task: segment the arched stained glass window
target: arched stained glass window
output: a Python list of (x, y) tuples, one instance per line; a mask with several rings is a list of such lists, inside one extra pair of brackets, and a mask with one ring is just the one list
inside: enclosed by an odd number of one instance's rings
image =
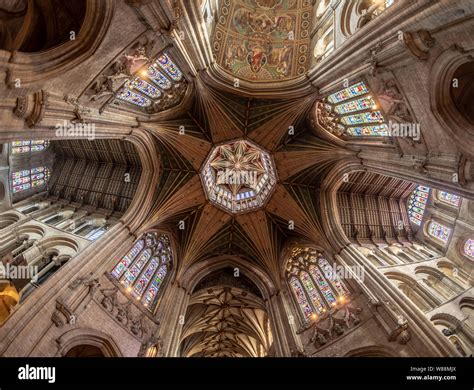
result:
[(147, 70), (147, 74), (152, 80), (157, 85), (164, 90), (171, 89), (172, 85), (171, 81), (167, 79), (164, 75), (153, 66), (150, 66)]
[(157, 296), (165, 278), (172, 264), (173, 256), (170, 241), (167, 235), (154, 232), (152, 233), (146, 233), (120, 261), (114, 268), (110, 274), (120, 282), (120, 283), (132, 297), (142, 302), (143, 306), (151, 310), (156, 306)]
[(428, 234), (435, 238), (440, 240), (445, 243), (448, 241), (451, 231), (451, 229), (437, 222), (433, 221), (431, 221), (428, 226)]
[(180, 81), (182, 77), (182, 73), (180, 70), (171, 59), (168, 55), (167, 53), (163, 53), (162, 55), (158, 57), (157, 62), (159, 65), (167, 74), (169, 76), (174, 80), (172, 81)]
[(17, 193), (31, 188), (35, 188), (43, 186), (50, 178), (50, 174), (49, 170), (45, 167), (35, 167), (35, 168), (13, 172), (11, 175), (12, 183), (12, 189), (13, 193)]
[(351, 101), (346, 103), (341, 104), (335, 107), (335, 112), (339, 114), (344, 114), (351, 113), (356, 111), (367, 110), (373, 108), (376, 104), (371, 96), (367, 94), (367, 96), (357, 99)]
[(131, 85), (132, 88), (135, 88), (147, 95), (149, 97), (155, 99), (159, 98), (162, 94), (160, 90), (152, 85), (143, 80), (139, 78), (136, 78)]
[(27, 140), (25, 141), (13, 141), (11, 145), (12, 145), (12, 154), (19, 154), (32, 152), (36, 152), (44, 150), (49, 146), (49, 140)]
[(364, 123), (372, 123), (376, 122), (380, 123), (383, 122), (383, 118), (381, 112), (379, 111), (370, 111), (372, 112), (367, 112), (359, 114), (355, 114), (347, 116), (342, 117), (341, 122), (346, 125), (356, 125)]
[[(337, 131), (333, 129), (332, 132), (338, 135), (346, 135), (355, 137), (362, 136), (389, 136), (388, 128), (385, 122), (385, 118), (379, 108), (375, 98), (371, 95), (369, 90), (365, 83), (361, 81), (329, 96), (325, 100), (324, 109), (321, 114), (326, 118), (320, 121), (329, 128), (337, 127)], [(328, 125), (328, 123), (333, 123), (333, 125)]]
[(459, 196), (443, 191), (438, 191), (437, 193), (437, 197), (441, 202), (457, 207), (459, 207), (461, 199)]
[(464, 247), (464, 254), (469, 257), (469, 258), (474, 259), (474, 239), (470, 238), (465, 242)]
[(314, 249), (310, 248), (294, 248), (287, 265), (287, 273), (288, 281), (297, 303), (305, 321), (309, 321), (315, 316), (319, 316), (332, 309), (342, 297), (349, 296), (349, 290), (335, 273), (327, 260), (323, 258), (321, 254)]
[[(159, 103), (165, 92), (170, 90), (173, 86), (177, 87), (183, 78), (183, 74), (176, 64), (167, 53), (163, 53), (155, 59), (150, 59), (149, 65), (153, 61), (153, 63), (138, 71), (134, 74), (134, 78), (126, 81), (122, 89), (117, 95), (117, 99), (139, 107), (146, 108), (151, 106), (155, 103)], [(169, 95), (174, 92), (168, 92)]]
[(408, 203), (408, 214), (411, 222), (419, 226), (421, 225), (429, 194), (430, 189), (427, 187), (418, 185), (410, 197)]
[(360, 82), (340, 91), (328, 96), (328, 101), (331, 103), (338, 103), (364, 94), (369, 93), (369, 91), (366, 86), (364, 82)]
[(117, 95), (118, 99), (125, 101), (140, 107), (147, 107), (151, 105), (151, 100), (137, 93), (133, 92), (128, 88), (130, 87), (126, 87)]

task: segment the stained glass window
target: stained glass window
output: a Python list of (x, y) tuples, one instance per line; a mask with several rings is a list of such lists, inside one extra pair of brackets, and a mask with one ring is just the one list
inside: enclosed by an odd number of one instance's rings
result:
[(49, 146), (49, 141), (47, 140), (27, 140), (25, 141), (16, 141), (12, 142), (12, 154), (19, 154), (31, 152), (36, 152), (44, 150)]
[(102, 228), (95, 229), (85, 237), (90, 241), (94, 241), (96, 240), (106, 233), (107, 230), (106, 227), (100, 227)]
[(49, 170), (45, 167), (36, 167), (29, 170), (23, 170), (14, 172), (11, 174), (12, 184), (12, 189), (13, 193), (17, 193), (31, 188), (35, 188), (43, 186), (50, 178), (50, 174)]
[(139, 78), (136, 78), (131, 85), (132, 88), (135, 88), (144, 93), (149, 97), (152, 98), (156, 99), (160, 97), (162, 95), (160, 90), (143, 80)]
[(366, 86), (364, 82), (360, 82), (340, 91), (328, 96), (328, 101), (331, 103), (337, 103), (368, 93), (369, 91)]
[(357, 127), (351, 127), (346, 130), (347, 134), (353, 136), (389, 136), (389, 134), (388, 129), (386, 124), (381, 124), (383, 125), (376, 125)]
[(324, 105), (325, 109), (321, 115), (327, 116), (321, 123), (333, 123), (333, 126), (328, 125), (328, 128), (338, 128), (337, 132), (333, 129), (332, 131), (338, 136), (343, 134), (354, 137), (369, 136), (374, 136), (385, 137), (390, 135), (383, 114), (380, 110), (374, 96), (370, 94), (369, 90), (365, 83), (361, 81), (340, 91), (328, 96)]
[(147, 107), (151, 105), (151, 100), (137, 93), (133, 92), (127, 87), (125, 87), (117, 96), (119, 99), (141, 107)]
[(325, 276), (330, 282), (333, 286), (339, 296), (344, 296), (349, 295), (349, 292), (344, 284), (333, 268), (326, 259), (320, 257), (318, 261), (318, 265), (323, 271)]
[(153, 64), (148, 66), (136, 73), (132, 79), (127, 80), (117, 96), (118, 99), (139, 107), (146, 108), (155, 103), (159, 103), (160, 99), (164, 96), (164, 91), (170, 90), (173, 86), (177, 86), (183, 79), (183, 74), (176, 64), (167, 53), (163, 53), (155, 59)]
[(114, 268), (111, 273), (134, 299), (140, 301), (143, 305), (151, 310), (156, 306), (157, 296), (169, 269), (171, 267), (173, 256), (170, 241), (167, 235), (154, 232), (145, 234), (133, 247), (128, 254), (124, 256)]
[(346, 125), (356, 125), (364, 123), (370, 123), (379, 122), (377, 123), (383, 122), (383, 117), (380, 111), (370, 111), (372, 112), (367, 112), (359, 114), (356, 114), (345, 116), (341, 118), (341, 122)]
[(167, 74), (169, 76), (175, 81), (180, 81), (182, 77), (182, 73), (180, 70), (171, 59), (168, 55), (167, 53), (163, 53), (162, 55), (158, 57), (157, 62), (159, 65)]
[(366, 110), (371, 109), (376, 106), (376, 105), (372, 97), (368, 95), (364, 97), (341, 104), (335, 107), (335, 112), (339, 114), (343, 114), (350, 113), (357, 111)]
[(410, 197), (408, 203), (408, 213), (410, 221), (419, 226), (421, 225), (429, 194), (430, 189), (427, 187), (419, 185), (414, 191)]
[(315, 265), (311, 265), (309, 268), (311, 275), (316, 282), (320, 291), (321, 291), (326, 300), (331, 304), (337, 301), (333, 294), (329, 285), (321, 273), (321, 272)]
[(440, 240), (445, 243), (448, 241), (451, 231), (451, 229), (437, 222), (431, 221), (428, 226), (428, 234), (435, 238)]
[(437, 194), (438, 199), (443, 202), (456, 207), (459, 207), (461, 199), (459, 196), (443, 191), (438, 191)]
[(147, 70), (147, 74), (152, 80), (155, 83), (161, 88), (164, 90), (171, 88), (172, 84), (164, 75), (153, 66), (150, 66)]
[(464, 254), (469, 257), (469, 258), (474, 259), (474, 239), (470, 238), (465, 242), (464, 247)]
[(313, 310), (307, 300), (306, 295), (302, 286), (300, 282), (296, 277), (292, 277), (290, 280), (290, 285), (295, 296), (298, 304), (301, 309), (306, 320), (309, 320), (310, 317), (313, 312)]
[(334, 273), (332, 267), (326, 259), (314, 249), (310, 248), (294, 248), (288, 261), (287, 268), (287, 275), (290, 286), (296, 301), (305, 320), (308, 322), (312, 319), (313, 314), (319, 316), (330, 310), (337, 305), (338, 297), (349, 296), (349, 291), (337, 274)]

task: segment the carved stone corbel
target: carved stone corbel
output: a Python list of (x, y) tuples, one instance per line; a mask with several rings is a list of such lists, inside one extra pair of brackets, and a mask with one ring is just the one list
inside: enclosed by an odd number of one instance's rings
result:
[(33, 95), (18, 97), (17, 99), (16, 106), (13, 112), (18, 117), (24, 119), (28, 127), (33, 127), (42, 121), (46, 109), (48, 105), (49, 94), (43, 90), (38, 91), (32, 94)]
[(61, 327), (68, 323), (72, 325), (76, 324), (76, 316), (73, 310), (60, 299), (56, 299), (56, 308), (52, 315), (51, 319), (53, 323), (54, 323), (56, 327)]
[(430, 49), (434, 46), (435, 40), (427, 30), (420, 30), (414, 33), (404, 32), (404, 37), (403, 41), (406, 45), (409, 50), (417, 59), (425, 61), (429, 58), (429, 53)]

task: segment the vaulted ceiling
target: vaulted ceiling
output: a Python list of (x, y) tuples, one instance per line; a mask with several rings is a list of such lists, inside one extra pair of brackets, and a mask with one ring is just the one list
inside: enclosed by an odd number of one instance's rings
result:
[[(160, 142), (163, 170), (154, 209), (147, 222), (149, 227), (161, 224), (182, 225), (182, 229), (178, 229), (181, 273), (195, 262), (217, 255), (228, 254), (237, 255), (258, 265), (278, 279), (279, 267), (278, 260), (281, 249), (287, 238), (297, 235), (323, 244), (325, 240), (320, 221), (317, 192), (321, 181), (329, 170), (341, 159), (349, 157), (352, 153), (317, 138), (312, 132), (305, 117), (317, 97), (312, 94), (295, 99), (281, 100), (247, 98), (237, 95), (221, 92), (203, 83), (198, 79), (194, 102), (186, 115), (156, 125), (147, 123), (146, 128), (155, 135)], [(225, 211), (209, 202), (203, 189), (199, 174), (205, 160), (214, 145), (241, 138), (247, 138), (272, 155), (275, 161), (278, 179), (275, 190), (263, 207), (250, 212), (236, 215)]]
[(186, 316), (186, 322), (183, 329), (180, 356), (222, 357), (258, 357), (267, 356), (272, 342), (272, 337), (268, 317), (263, 300), (246, 289), (224, 285), (218, 285), (198, 290), (191, 297)]

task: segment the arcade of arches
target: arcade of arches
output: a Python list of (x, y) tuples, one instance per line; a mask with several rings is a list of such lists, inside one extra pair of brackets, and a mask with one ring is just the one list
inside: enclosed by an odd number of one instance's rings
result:
[(171, 357), (472, 356), (474, 345), (474, 105), (474, 2), (467, 0), (83, 0), (74, 2), (17, 0), (0, 2), (0, 324), (0, 356), (111, 356)]

